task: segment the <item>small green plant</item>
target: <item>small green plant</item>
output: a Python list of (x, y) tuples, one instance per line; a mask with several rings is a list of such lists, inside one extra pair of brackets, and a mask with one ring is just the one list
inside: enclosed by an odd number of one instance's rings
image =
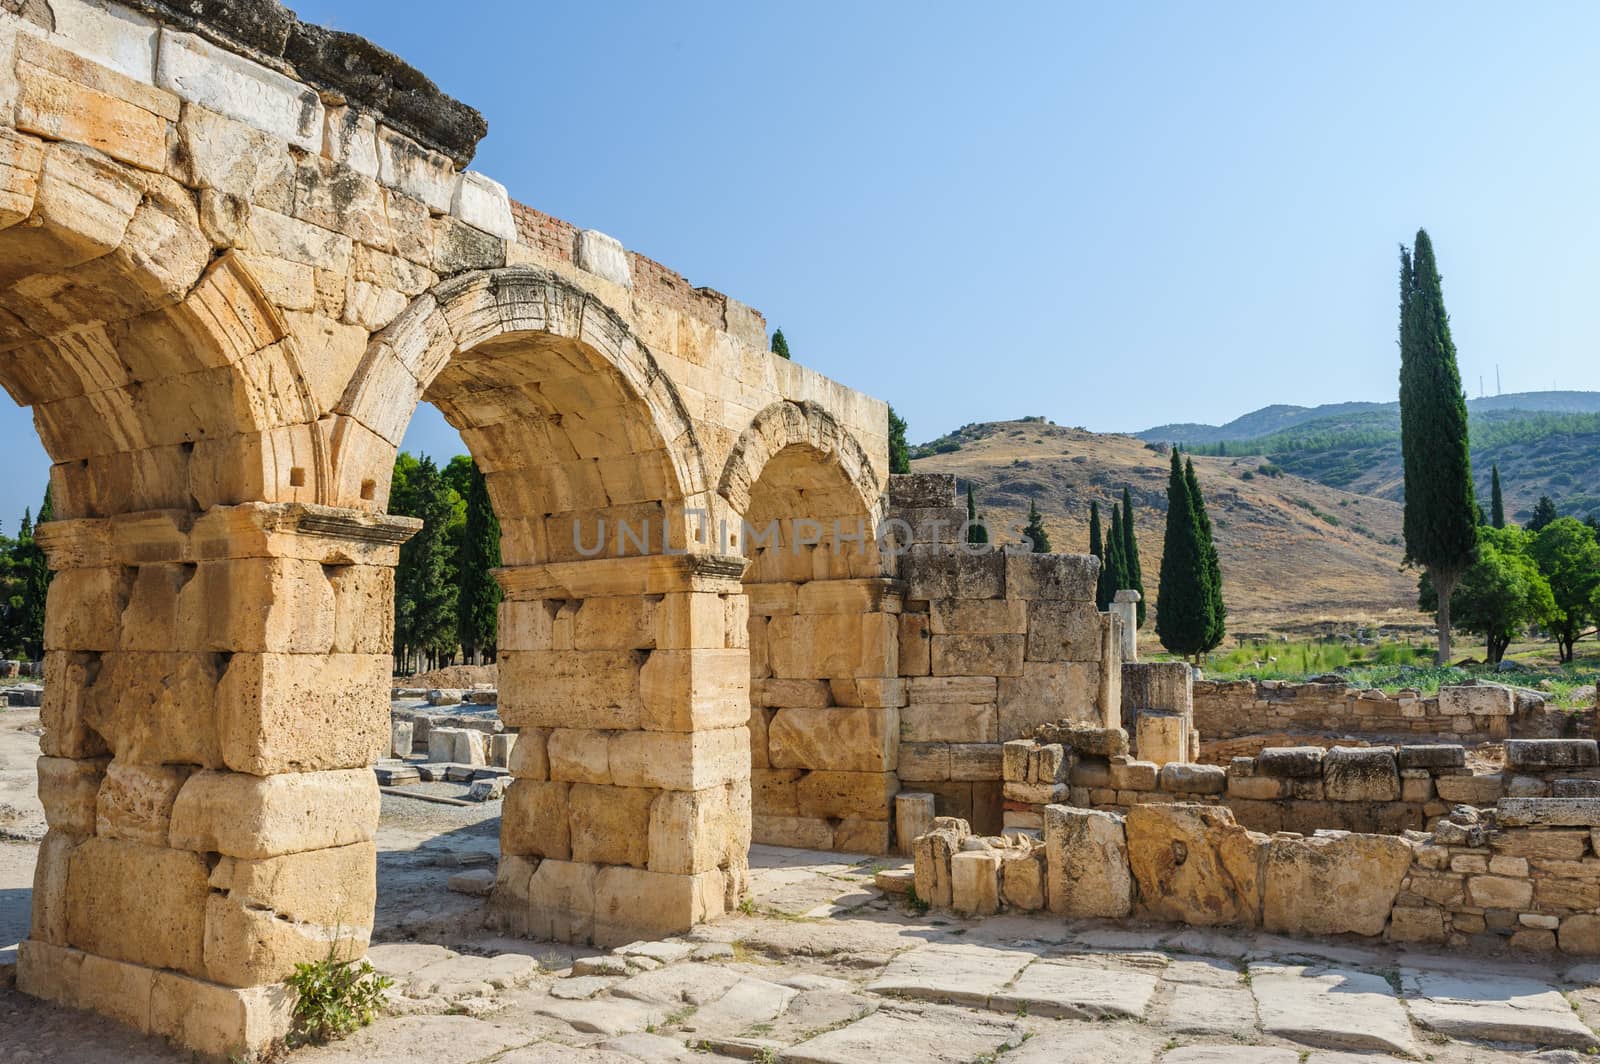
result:
[(385, 991), (393, 985), (392, 979), (379, 974), (367, 960), (338, 960), (330, 949), (330, 955), (323, 960), (297, 964), (293, 973), (285, 982), (298, 993), (293, 1012), (294, 1041), (319, 1044), (350, 1033), (371, 1023), (385, 1007)]
[(740, 901), (737, 908), (740, 913), (747, 916), (752, 916), (756, 914), (756, 910), (753, 897), (747, 894)]
[(931, 908), (930, 902), (921, 898), (917, 893), (914, 886), (908, 889), (906, 896), (906, 903), (909, 910), (918, 915), (925, 915)]
[(774, 1047), (768, 1046), (764, 1046), (759, 1049), (754, 1057), (750, 1058), (758, 1064), (778, 1064), (779, 1059), (778, 1052)]

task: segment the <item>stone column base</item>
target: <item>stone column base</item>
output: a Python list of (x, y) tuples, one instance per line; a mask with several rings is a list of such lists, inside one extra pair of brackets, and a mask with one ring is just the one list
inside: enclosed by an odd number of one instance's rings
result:
[(608, 948), (636, 941), (680, 933), (731, 910), (746, 888), (744, 868), (714, 869), (696, 874), (659, 873), (640, 868), (544, 858), (503, 855), (492, 899), (493, 920), (499, 927), (514, 934)]
[(282, 983), (241, 989), (227, 987), (167, 970), (160, 970), (29, 939), (20, 943), (16, 984), (23, 993), (62, 1005), (99, 1012), (143, 1033), (160, 1035), (181, 1046), (205, 1054), (222, 1057), (261, 1050), (288, 1036), (295, 993)]

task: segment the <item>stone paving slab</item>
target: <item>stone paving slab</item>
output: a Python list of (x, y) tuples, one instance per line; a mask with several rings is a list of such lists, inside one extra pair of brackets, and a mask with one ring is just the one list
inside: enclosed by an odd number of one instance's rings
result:
[(1412, 1016), (1420, 1025), (1450, 1037), (1575, 1048), (1600, 1047), (1600, 1039), (1577, 1017), (1567, 1000), (1555, 986), (1537, 980), (1503, 975), (1482, 976), (1408, 968), (1401, 970), (1401, 985)]
[(862, 1020), (793, 1046), (778, 1056), (782, 1064), (860, 1064), (864, 1062), (916, 1061), (920, 1064), (967, 1064), (977, 1058), (1023, 1042), (1026, 1032), (1019, 1024), (954, 1009), (885, 1007)]
[(747, 977), (741, 979), (714, 1001), (702, 1007), (692, 1016), (678, 1025), (685, 1031), (710, 1035), (734, 1035), (760, 1024), (769, 1024), (783, 1014), (800, 992), (795, 989), (757, 978)]
[(1001, 1057), (1002, 1064), (1151, 1064), (1166, 1037), (1139, 1025), (1109, 1027), (1095, 1021), (1059, 1021)]
[(1182, 1034), (1214, 1034), (1247, 1037), (1255, 1034), (1258, 1027), (1256, 1003), (1250, 991), (1242, 987), (1228, 988), (1199, 984), (1174, 984), (1169, 986), (1167, 995), (1158, 1002), (1151, 1016), (1151, 1023), (1165, 1030)]
[(980, 946), (930, 945), (902, 953), (895, 958), (881, 976), (866, 988), (871, 992), (921, 1000), (986, 1007), (991, 997), (1008, 984), (1035, 956), (1029, 952), (1003, 950)]
[(741, 978), (738, 973), (716, 965), (682, 964), (663, 968), (633, 976), (611, 988), (610, 993), (616, 997), (669, 1006), (687, 1005), (704, 1006), (726, 994)]
[(989, 1006), (993, 1011), (1016, 1012), (1025, 1010), (1028, 1015), (1078, 1019), (1097, 1019), (1107, 1017), (1142, 1018), (1157, 987), (1158, 977), (1147, 972), (1092, 967), (1042, 959), (1024, 969), (1013, 985), (990, 995)]
[(345, 1064), (350, 1061), (365, 1064), (414, 1064), (424, 1060), (442, 1064), (483, 1060), (528, 1041), (522, 1033), (495, 1023), (460, 1015), (401, 1016), (360, 1031), (345, 1040), (325, 1046), (299, 1050), (294, 1055), (295, 1064)]
[(1417, 1048), (1408, 1017), (1389, 983), (1379, 975), (1348, 969), (1257, 963), (1249, 965), (1251, 989), (1256, 999), (1262, 1028), (1269, 1033), (1316, 1047), (1416, 1054)]
[(1294, 1048), (1254, 1046), (1226, 1045), (1222, 1046), (1196, 1046), (1176, 1048), (1164, 1053), (1160, 1059), (1162, 1064), (1299, 1064), (1302, 1053)]
[(578, 1031), (612, 1037), (643, 1030), (661, 1023), (669, 1016), (670, 1009), (660, 1004), (617, 998), (597, 998), (582, 1000), (564, 1000), (552, 997), (546, 997), (530, 1006), (533, 1013), (562, 1021)]

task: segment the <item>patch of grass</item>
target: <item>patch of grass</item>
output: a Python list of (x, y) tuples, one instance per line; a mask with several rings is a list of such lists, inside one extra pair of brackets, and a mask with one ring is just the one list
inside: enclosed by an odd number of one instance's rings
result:
[(905, 897), (907, 908), (917, 915), (926, 915), (931, 908), (931, 903), (923, 899), (918, 895), (914, 886), (908, 889)]
[(318, 1044), (343, 1036), (371, 1023), (386, 1007), (385, 991), (393, 985), (393, 980), (379, 974), (367, 960), (338, 960), (330, 950), (330, 955), (322, 960), (297, 964), (293, 974), (285, 981), (297, 994), (293, 1012), (293, 1042)]

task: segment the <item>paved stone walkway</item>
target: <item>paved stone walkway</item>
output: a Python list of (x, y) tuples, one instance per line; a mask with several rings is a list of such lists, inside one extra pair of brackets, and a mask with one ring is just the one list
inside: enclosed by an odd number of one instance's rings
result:
[[(808, 1064), (994, 1061), (1013, 1064), (1373, 1064), (1399, 1060), (1578, 1062), (1600, 1043), (1590, 1026), (1600, 1020), (1600, 967), (1549, 965), (1165, 926), (1136, 930), (1038, 917), (998, 917), (974, 922), (911, 912), (870, 886), (882, 862), (756, 847), (751, 910), (681, 937), (603, 952), (488, 937), (467, 922), (448, 945), (397, 942), (374, 946), (370, 957), (395, 980), (393, 1012), (343, 1043), (298, 1049), (286, 1058), (295, 1063), (606, 1064), (732, 1059)], [(130, 1040), (114, 1026), (0, 991), (0, 1060), (182, 1060), (149, 1039)]]

